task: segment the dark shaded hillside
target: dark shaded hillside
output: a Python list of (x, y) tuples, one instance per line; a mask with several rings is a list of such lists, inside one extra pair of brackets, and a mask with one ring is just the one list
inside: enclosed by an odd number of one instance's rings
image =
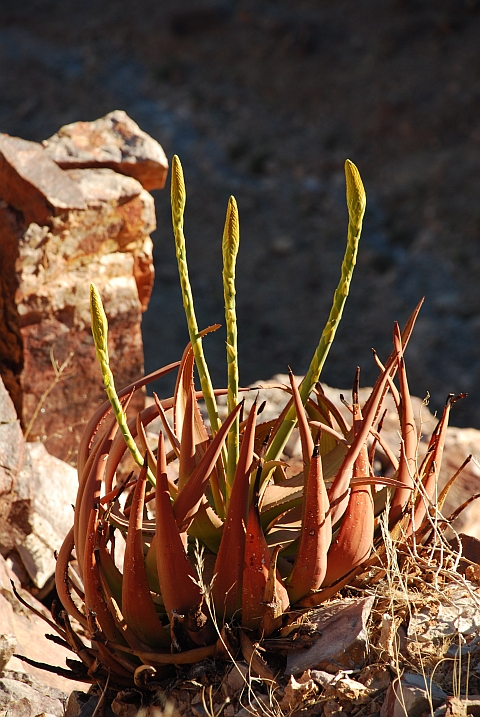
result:
[[(243, 383), (270, 376), (290, 364), (297, 374), (305, 370), (327, 316), (342, 257), (346, 227), (342, 165), (347, 156), (358, 165), (368, 191), (367, 217), (351, 299), (323, 377), (332, 385), (349, 384), (357, 362), (363, 366), (363, 383), (371, 383), (376, 375), (369, 349), (374, 345), (382, 358), (389, 352), (392, 320), (404, 321), (422, 294), (427, 300), (407, 357), (413, 391), (420, 396), (430, 391), (434, 410), (441, 406), (447, 392), (469, 391), (470, 397), (454, 408), (453, 424), (480, 426), (480, 3), (473, 0), (364, 0), (283, 2), (239, 0), (218, 5), (181, 0), (77, 2), (2, 0), (0, 11), (0, 131), (41, 140), (69, 121), (96, 118), (115, 108), (125, 109), (143, 128), (161, 141), (168, 155), (181, 154), (188, 190), (186, 230), (199, 321), (203, 326), (222, 319), (220, 241), (228, 194), (235, 193), (241, 213), (242, 249), (239, 264), (238, 298)], [(147, 367), (178, 358), (186, 338), (177, 285), (169, 216), (168, 191), (157, 195), (158, 229), (156, 236), (157, 285), (145, 323)], [(223, 337), (218, 334), (207, 343), (214, 377), (223, 382)]]

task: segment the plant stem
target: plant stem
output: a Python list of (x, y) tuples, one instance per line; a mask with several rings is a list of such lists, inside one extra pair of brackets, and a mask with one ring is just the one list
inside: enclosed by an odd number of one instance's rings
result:
[[(346, 197), (349, 219), (346, 250), (342, 264), (340, 280), (335, 292), (329, 318), (322, 333), (321, 338), (306, 374), (299, 388), (301, 398), (304, 406), (314, 386), (319, 379), (322, 369), (338, 328), (349, 291), (352, 276), (355, 265), (366, 204), (366, 195), (358, 169), (348, 158), (345, 163), (346, 189)], [(265, 457), (265, 461), (276, 460), (281, 453), (296, 423), (295, 406), (291, 406)]]
[[(126, 444), (136, 464), (142, 468), (144, 462), (144, 458), (138, 449), (129, 429), (126, 415), (116, 392), (113, 375), (110, 368), (108, 350), (108, 323), (101, 298), (95, 284), (90, 283), (90, 303), (92, 323), (92, 332), (95, 344), (97, 358), (100, 364), (107, 396), (112, 406), (113, 411)], [(147, 476), (150, 483), (155, 486), (156, 480), (149, 468)]]
[[(171, 178), (171, 195), (172, 217), (176, 252), (183, 304), (187, 321), (187, 325), (206, 407), (213, 436), (217, 433), (220, 427), (220, 423), (216, 401), (212, 384), (204, 354), (202, 340), (199, 334), (188, 270), (185, 239), (183, 228), (184, 224), (184, 212), (186, 201), (186, 193), (182, 165), (177, 155), (172, 158)], [(219, 481), (223, 491), (225, 482), (223, 466), (220, 461), (218, 465)], [(221, 507), (218, 496), (215, 496), (215, 487), (212, 480), (212, 488), (216, 509), (221, 512)]]
[[(240, 240), (239, 229), (239, 221), (237, 205), (235, 198), (231, 196), (228, 203), (222, 246), (223, 262), (223, 280), (227, 339), (226, 340), (228, 380), (227, 408), (229, 413), (235, 408), (238, 402), (239, 373), (238, 366), (237, 325), (236, 310), (235, 269)], [(229, 498), (238, 461), (239, 447), (239, 420), (237, 416), (228, 434), (227, 447), (226, 491)]]

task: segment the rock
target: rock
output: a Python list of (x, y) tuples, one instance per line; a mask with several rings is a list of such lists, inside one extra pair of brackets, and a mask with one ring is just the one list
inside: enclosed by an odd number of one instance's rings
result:
[(0, 546), (7, 544), (10, 540), (9, 517), (14, 509), (13, 505), (18, 499), (23, 500), (28, 496), (20, 496), (17, 487), (17, 477), (25, 461), (25, 444), (20, 424), (17, 418), (13, 403), (0, 377)]
[(47, 223), (51, 217), (71, 209), (81, 210), (86, 208), (85, 200), (80, 189), (57, 165), (47, 154), (40, 144), (2, 134), (0, 138), (0, 196), (7, 204), (23, 214), (24, 220), (27, 225), (32, 222), (43, 224)]
[[(66, 658), (76, 658), (71, 651), (45, 638), (45, 633), (52, 631), (43, 620), (20, 604), (13, 593), (10, 580), (14, 579), (17, 584), (17, 589), (25, 600), (35, 607), (40, 612), (48, 616), (48, 612), (45, 607), (26, 591), (21, 589), (3, 557), (0, 554), (0, 624), (5, 632), (15, 636), (17, 643), (15, 650), (17, 655), (24, 655), (38, 662), (46, 663), (55, 666), (65, 667)], [(56, 689), (66, 693), (76, 688), (82, 689), (85, 683), (66, 678), (27, 664), (14, 655), (4, 667), (4, 675), (13, 680), (22, 681), (37, 689)]]
[[(29, 510), (24, 512), (23, 528), (30, 528), (29, 532), (21, 542), (17, 542), (16, 547), (31, 580), (37, 588), (42, 589), (55, 572), (55, 563), (54, 552), (59, 550), (65, 537), (73, 523), (73, 507), (75, 503), (78, 486), (77, 474), (74, 468), (48, 453), (44, 445), (40, 443), (27, 443), (25, 447), (27, 455), (26, 466), (22, 471), (23, 475), (27, 474), (31, 490), (31, 498), (28, 506)], [(50, 488), (55, 485), (55, 492)]]
[[(366, 624), (374, 601), (373, 596), (348, 602), (339, 600), (333, 608), (332, 604), (325, 608), (320, 608), (313, 619), (315, 626), (315, 630), (319, 635), (314, 644), (306, 650), (289, 652), (287, 659), (286, 675), (297, 675), (309, 669), (318, 669), (335, 673), (340, 669), (361, 669), (366, 656), (367, 638)], [(335, 610), (332, 616), (331, 610)]]
[[(119, 388), (131, 382), (143, 374), (143, 346), (141, 334), (141, 314), (147, 308), (153, 283), (152, 243), (149, 234), (156, 228), (153, 198), (134, 177), (118, 173), (107, 167), (60, 169), (43, 146), (3, 135), (0, 139), (0, 337), (0, 373), (11, 396), (28, 440), (44, 442), (51, 454), (73, 463), (84, 424), (105, 395), (90, 330), (89, 283), (94, 280), (102, 296), (110, 326), (109, 343), (112, 368)], [(160, 166), (166, 171), (166, 161), (160, 146), (146, 135), (123, 113), (113, 113), (102, 121), (103, 133), (109, 126), (117, 143), (122, 166), (138, 168), (141, 178), (154, 176), (158, 187)], [(98, 149), (98, 131), (89, 124), (82, 145), (80, 123), (74, 131), (75, 143), (86, 151)], [(139, 390), (129, 406), (132, 412), (143, 408), (144, 394)]]
[(435, 709), (444, 702), (447, 696), (441, 688), (427, 678), (413, 673), (404, 673), (400, 680), (395, 680), (390, 686), (387, 691), (383, 705), (380, 713), (380, 717), (405, 717), (405, 713), (410, 717), (420, 717), (425, 711), (430, 712), (430, 701)]
[(407, 634), (408, 638), (419, 643), (442, 643), (449, 638), (458, 634), (467, 636), (477, 634), (480, 628), (480, 614), (478, 608), (478, 600), (471, 596), (464, 586), (453, 583), (444, 586), (438, 596), (438, 612), (432, 617), (431, 608), (427, 607), (420, 610), (411, 616), (408, 627)]
[(453, 697), (447, 697), (446, 704), (439, 707), (434, 713), (434, 717), (464, 717), (467, 715), (471, 715), (475, 717), (480, 717), (480, 700), (459, 698), (451, 696)]
[(58, 717), (62, 717), (64, 713), (64, 705), (65, 695), (63, 700), (55, 698), (43, 693), (29, 685), (6, 677), (0, 678), (0, 710), (4, 709), (13, 716), (18, 717), (35, 717), (43, 712), (49, 713)]
[(11, 633), (5, 634), (0, 634), (0, 673), (2, 672), (14, 653), (17, 645), (17, 641), (15, 635)]
[(228, 696), (232, 697), (242, 690), (248, 683), (249, 667), (245, 662), (237, 661), (223, 679), (224, 690)]
[(77, 122), (64, 126), (54, 135), (42, 143), (46, 152), (62, 169), (77, 168), (107, 167), (119, 173), (131, 176), (138, 180), (146, 190), (159, 189), (164, 187), (168, 170), (168, 161), (160, 144), (140, 129), (136, 123), (122, 110), (116, 110), (93, 122)]
[(63, 541), (73, 522), (72, 506), (75, 502), (78, 484), (75, 468), (50, 455), (42, 443), (25, 443), (12, 403), (0, 378), (0, 404), (3, 408), (3, 421), (0, 425), (0, 549), (2, 554), (10, 556), (14, 565), (19, 562), (12, 550), (18, 554), (26, 571), (26, 576), (20, 572), (23, 584), (30, 582), (40, 593), (49, 591), (55, 568), (54, 551), (59, 550)]

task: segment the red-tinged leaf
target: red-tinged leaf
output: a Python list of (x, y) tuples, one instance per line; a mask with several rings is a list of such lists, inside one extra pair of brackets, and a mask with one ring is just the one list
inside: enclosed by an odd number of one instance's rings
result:
[[(174, 395), (174, 430), (181, 442), (187, 399), (193, 385), (193, 369), (194, 357), (191, 342), (189, 342), (184, 351), (177, 377)], [(208, 437), (198, 405), (195, 400), (194, 405), (194, 424), (195, 444), (200, 444), (208, 440)], [(215, 324), (199, 332), (199, 337), (202, 338), (206, 335), (217, 330), (221, 325)]]
[(174, 504), (174, 512), (180, 532), (186, 531), (193, 520), (196, 512), (203, 496), (206, 484), (218, 459), (226, 438), (229, 428), (233, 423), (241, 408), (240, 403), (228, 416), (215, 436), (212, 440), (205, 454), (191, 476), (184, 488), (180, 490)]
[(83, 575), (85, 594), (85, 602), (87, 613), (87, 621), (90, 625), (90, 613), (94, 613), (104, 636), (109, 641), (122, 644), (123, 638), (108, 607), (102, 588), (99, 565), (96, 555), (95, 547), (97, 542), (97, 532), (99, 523), (98, 512), (98, 508), (92, 508), (90, 512), (84, 556), (84, 575)]
[[(374, 505), (370, 486), (364, 484), (352, 486), (348, 505), (338, 535), (332, 544), (327, 557), (327, 571), (323, 585), (328, 586), (340, 579), (359, 565), (369, 557), (373, 543), (374, 528), (375, 524)], [(368, 454), (366, 445), (364, 445), (354, 467), (354, 477), (363, 476), (368, 472)]]
[(425, 517), (428, 505), (431, 503), (438, 486), (438, 479), (440, 472), (443, 453), (451, 408), (454, 403), (461, 398), (465, 397), (466, 394), (460, 394), (456, 396), (450, 394), (447, 399), (441, 418), (436, 427), (431, 439), (431, 445), (424, 464), (422, 467), (422, 480), (423, 490), (419, 493), (414, 513), (413, 526), (413, 531), (419, 529)]
[(257, 405), (255, 401), (250, 412), (243, 435), (227, 513), (223, 530), (223, 535), (218, 552), (214, 570), (215, 578), (212, 589), (212, 594), (217, 615), (229, 621), (241, 606), (242, 577), (245, 555), (245, 531), (248, 509), (249, 487), (249, 479), (253, 464), (253, 459)]
[[(190, 386), (186, 387), (187, 394), (185, 404), (181, 435), (179, 462), (178, 486), (180, 492), (187, 482), (196, 467), (195, 420), (195, 412), (194, 408), (197, 404), (195, 398), (195, 390), (193, 384), (193, 351), (191, 354), (191, 362), (187, 362), (187, 366), (191, 369), (191, 382)], [(205, 437), (205, 443), (209, 440)]]
[(166, 461), (163, 434), (159, 435), (159, 445), (156, 498), (156, 522), (157, 528), (155, 537), (158, 579), (161, 587), (164, 604), (170, 619), (173, 611), (184, 615), (201, 603), (202, 595), (200, 588), (195, 582), (196, 577), (190, 564), (179, 533), (170, 498), (166, 472)]
[[(98, 428), (111, 409), (110, 401), (106, 400), (95, 412), (87, 423), (80, 442), (77, 460), (78, 474), (81, 476), (89, 455), (92, 441)], [(181, 362), (177, 361), (159, 369), (127, 386), (118, 392), (119, 399), (123, 398), (146, 385), (158, 379), (179, 366)]]
[(297, 387), (294, 378), (293, 373), (289, 367), (289, 377), (297, 419), (297, 425), (299, 429), (304, 467), (304, 485), (306, 489), (306, 486), (309, 472), (310, 458), (313, 452), (314, 444), (305, 410)]
[(140, 471), (133, 497), (125, 549), (122, 594), (122, 612), (128, 625), (143, 642), (154, 647), (168, 647), (170, 643), (169, 638), (158, 618), (148, 584), (145, 567), (142, 534), (142, 520), (147, 477), (147, 460)]
[(322, 406), (326, 412), (333, 415), (343, 435), (346, 436), (350, 433), (350, 428), (347, 424), (343, 416), (336, 405), (326, 396), (320, 383), (318, 382), (315, 388), (315, 392), (317, 396), (317, 400), (320, 409)]
[[(255, 630), (259, 626), (265, 612), (265, 607), (259, 598), (263, 595), (268, 581), (271, 559), (269, 548), (261, 526), (258, 503), (259, 499), (258, 492), (261, 475), (262, 466), (260, 465), (257, 472), (254, 499), (251, 504), (249, 512), (246, 532), (244, 568), (242, 586), (242, 627)], [(279, 575), (277, 575), (277, 587), (282, 603), (282, 610), (286, 611), (289, 606), (288, 595)]]
[(217, 554), (222, 536), (223, 532), (223, 522), (209, 505), (207, 499), (203, 498), (197, 510), (193, 521), (188, 530), (188, 535), (199, 540), (203, 544), (214, 554)]
[[(330, 503), (332, 526), (341, 518), (348, 504), (349, 498), (348, 492), (354, 464), (363, 448), (366, 450), (366, 442), (378, 412), (383, 397), (388, 375), (388, 367), (377, 381), (368, 401), (366, 412), (350, 447), (347, 451), (340, 468), (333, 482), (328, 495)], [(368, 452), (366, 459), (368, 463)]]
[(63, 542), (57, 557), (56, 565), (55, 578), (56, 588), (60, 601), (69, 614), (76, 618), (83, 627), (86, 627), (86, 617), (80, 612), (72, 599), (70, 592), (70, 583), (68, 575), (68, 567), (74, 545), (74, 529), (72, 527)]
[(96, 557), (99, 564), (101, 576), (104, 578), (105, 582), (108, 586), (109, 593), (114, 597), (117, 603), (121, 606), (122, 596), (122, 583), (123, 579), (122, 574), (118, 569), (112, 556), (107, 549), (105, 534), (105, 525), (98, 529), (98, 540), (96, 548)]
[(396, 489), (392, 501), (389, 516), (389, 522), (391, 526), (400, 519), (405, 508), (412, 497), (412, 491), (417, 473), (416, 457), (417, 453), (417, 433), (414, 415), (405, 367), (400, 331), (396, 321), (394, 327), (394, 346), (399, 355), (398, 362), (398, 374), (401, 400), (400, 407), (400, 417), (402, 441), (400, 451), (400, 457), (397, 478), (405, 487)]
[(289, 606), (289, 601), (288, 594), (282, 582), (277, 576), (277, 558), (282, 546), (277, 545), (274, 549), (272, 554), (266, 583), (263, 595), (263, 601), (264, 611), (260, 625), (260, 632), (266, 637), (270, 636), (273, 632), (282, 626), (282, 619), (284, 612)]
[(148, 464), (155, 475), (156, 473), (156, 459), (152, 450), (149, 444), (144, 426), (141, 419), (141, 412), (137, 416), (136, 424), (138, 441), (140, 445), (140, 448), (142, 455), (148, 454)]
[[(413, 311), (408, 320), (402, 332), (401, 339), (403, 350), (405, 350), (408, 344), (410, 338), (417, 318), (424, 301), (423, 297)], [(394, 348), (385, 365), (386, 370), (393, 379), (398, 365), (396, 348)], [(370, 410), (370, 404), (374, 399), (374, 395), (376, 395), (377, 384), (383, 380), (384, 371), (382, 372), (379, 377), (370, 396), (367, 400), (363, 408), (363, 413), (365, 417)], [(383, 395), (378, 404), (378, 413), (380, 412), (383, 398)], [(373, 417), (372, 426), (376, 421), (377, 416)], [(384, 386), (383, 392), (386, 387)]]
[(294, 604), (311, 592), (320, 588), (324, 580), (327, 569), (327, 553), (330, 546), (332, 536), (331, 517), (329, 513), (329, 505), (326, 488), (323, 479), (320, 449), (318, 443), (314, 449), (310, 464), (310, 468), (305, 496), (300, 543), (293, 570), (289, 578), (287, 587), (291, 603)]
[(171, 444), (172, 447), (178, 458), (180, 454), (180, 442), (178, 438), (171, 427), (167, 418), (165, 410), (163, 406), (163, 402), (159, 399), (155, 391), (153, 394), (154, 400), (158, 410), (164, 429), (166, 435)]
[(99, 503), (103, 476), (107, 457), (115, 435), (118, 429), (118, 425), (113, 415), (110, 421), (105, 434), (98, 446), (92, 451), (93, 459), (87, 462), (88, 474), (79, 489), (77, 496), (74, 514), (74, 533), (75, 545), (80, 574), (84, 579), (84, 564), (83, 566), (87, 532), (92, 508), (95, 503)]
[[(374, 504), (371, 487), (364, 484), (352, 486), (347, 508), (337, 537), (331, 546), (327, 558), (327, 569), (323, 585), (328, 586), (347, 575), (369, 557), (373, 544), (375, 521)], [(365, 421), (362, 417), (358, 396), (359, 380), (359, 369), (357, 369), (353, 392), (353, 421), (354, 441), (360, 436), (365, 435), (364, 426)], [(367, 443), (364, 442), (353, 465), (353, 479), (372, 475), (368, 453)], [(376, 410), (375, 403), (370, 404), (370, 411)]]

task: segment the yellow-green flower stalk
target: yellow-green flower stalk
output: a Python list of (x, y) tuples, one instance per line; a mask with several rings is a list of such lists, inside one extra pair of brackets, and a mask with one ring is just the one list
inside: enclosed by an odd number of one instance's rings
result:
[[(176, 154), (172, 159), (171, 176), (171, 195), (172, 217), (176, 252), (183, 303), (187, 321), (188, 330), (205, 403), (208, 414), (213, 436), (217, 433), (220, 427), (220, 422), (213, 387), (204, 354), (202, 340), (199, 333), (195, 312), (191, 287), (189, 279), (184, 231), (184, 213), (186, 201), (186, 191), (182, 166), (179, 158)], [(211, 484), (216, 509), (223, 513), (221, 506), (223, 499), (217, 494), (217, 490), (214, 480)], [(225, 479), (223, 475), (218, 478), (223, 490)]]
[[(109, 365), (108, 342), (108, 322), (100, 295), (94, 283), (90, 283), (90, 304), (93, 336), (98, 360), (100, 365), (107, 396), (110, 402), (121, 432), (136, 464), (141, 467), (144, 465), (144, 459), (137, 446), (128, 427), (127, 417), (119, 400), (115, 387), (113, 375)], [(155, 478), (149, 468), (147, 476), (151, 484), (155, 486)]]
[[(226, 339), (228, 379), (227, 408), (229, 415), (238, 403), (239, 374), (238, 367), (237, 327), (236, 309), (235, 270), (240, 238), (239, 229), (239, 219), (236, 199), (231, 195), (228, 204), (222, 242), (223, 266), (223, 281), (227, 338)], [(227, 442), (227, 465), (226, 474), (227, 484), (226, 488), (228, 497), (233, 483), (239, 452), (239, 418), (237, 417), (229, 431)]]
[[(314, 386), (319, 379), (321, 372), (342, 316), (356, 262), (358, 247), (366, 205), (366, 196), (363, 184), (358, 169), (348, 158), (345, 163), (346, 189), (346, 197), (349, 219), (346, 250), (342, 264), (340, 280), (335, 292), (329, 317), (308, 370), (299, 388), (301, 398), (304, 406)], [(276, 459), (283, 449), (296, 423), (296, 413), (293, 404), (266, 454), (265, 461)]]

